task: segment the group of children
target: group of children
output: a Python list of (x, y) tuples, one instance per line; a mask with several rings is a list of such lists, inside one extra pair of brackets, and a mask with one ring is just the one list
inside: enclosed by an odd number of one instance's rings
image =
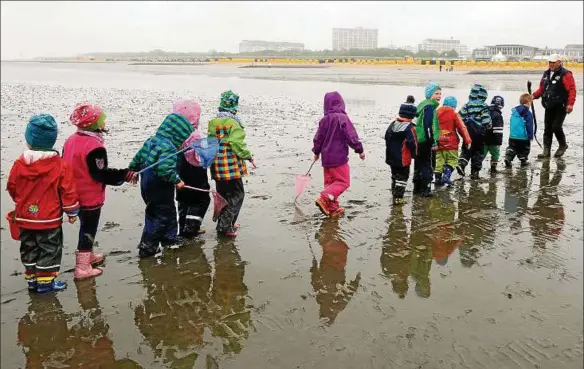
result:
[[(29, 290), (39, 293), (64, 290), (67, 284), (55, 279), (59, 273), (63, 249), (62, 212), (66, 213), (69, 223), (80, 222), (74, 279), (84, 279), (100, 275), (104, 271), (99, 266), (104, 260), (104, 255), (95, 253), (93, 249), (105, 196), (106, 185), (119, 186), (140, 181), (141, 195), (146, 205), (144, 230), (138, 247), (140, 258), (153, 256), (164, 248), (203, 233), (201, 223), (210, 204), (210, 186), (206, 168), (193, 150), (187, 150), (177, 155), (180, 150), (189, 147), (202, 136), (198, 129), (201, 111), (200, 105), (192, 100), (182, 100), (175, 103), (171, 114), (166, 117), (153, 136), (146, 140), (126, 169), (110, 169), (104, 141), (106, 129), (106, 115), (98, 105), (79, 104), (68, 119), (78, 130), (65, 141), (61, 157), (54, 147), (58, 136), (58, 124), (51, 115), (43, 114), (31, 117), (24, 132), (27, 149), (15, 162), (8, 178), (7, 189), (15, 204), (9, 221), (19, 229), (20, 253)], [(243, 176), (247, 174), (246, 160), (255, 166), (253, 156), (246, 145), (244, 128), (238, 113), (239, 96), (231, 91), (222, 93), (217, 114), (209, 123), (207, 137), (218, 139), (219, 147), (210, 169), (217, 191), (227, 202), (217, 219), (217, 233), (229, 237), (236, 237), (238, 226), (236, 222), (244, 199)], [(175, 202), (175, 198), (178, 203), (178, 218)]]
[[(199, 128), (201, 106), (193, 100), (182, 100), (175, 103), (153, 136), (146, 140), (126, 169), (109, 168), (103, 134), (106, 130), (106, 115), (99, 106), (85, 104), (77, 106), (69, 118), (78, 130), (65, 141), (62, 158), (54, 148), (58, 132), (57, 122), (49, 114), (32, 116), (27, 126), (25, 136), (28, 149), (16, 161), (10, 173), (7, 188), (16, 205), (11, 221), (20, 228), (21, 256), (29, 289), (40, 293), (64, 289), (66, 284), (55, 280), (60, 268), (63, 242), (62, 213), (66, 213), (70, 223), (81, 220), (74, 277), (80, 279), (98, 276), (103, 270), (96, 266), (103, 262), (104, 256), (93, 251), (107, 185), (118, 186), (128, 182), (136, 184), (140, 178), (141, 195), (146, 205), (144, 227), (138, 249), (141, 258), (153, 256), (170, 246), (204, 233), (201, 224), (210, 204), (210, 186), (206, 168), (193, 150), (177, 154), (202, 138)], [(491, 153), (491, 171), (496, 173), (503, 133), (503, 97), (495, 96), (490, 106), (486, 105), (487, 91), (482, 85), (473, 84), (468, 102), (456, 113), (457, 102), (454, 97), (446, 97), (441, 107), (442, 90), (438, 84), (430, 83), (425, 89), (425, 100), (416, 106), (412, 95), (400, 107), (398, 116), (388, 127), (385, 135), (386, 147), (386, 163), (391, 167), (392, 177), (391, 187), (394, 204), (402, 204), (412, 161), (414, 159), (414, 195), (432, 196), (431, 183), (437, 185), (452, 184), (451, 175), (455, 169), (464, 177), (466, 165), (471, 164), (471, 178), (477, 178), (486, 154)], [(218, 192), (228, 203), (218, 216), (216, 230), (221, 236), (236, 237), (238, 227), (237, 221), (245, 196), (243, 178), (247, 173), (246, 160), (255, 167), (254, 158), (246, 144), (244, 127), (238, 113), (239, 95), (227, 90), (221, 96), (217, 114), (208, 124), (207, 139), (217, 138), (220, 146), (209, 168)], [(337, 200), (350, 185), (349, 147), (365, 160), (364, 149), (354, 126), (346, 112), (344, 100), (338, 92), (328, 92), (324, 98), (324, 116), (320, 121), (313, 142), (314, 162), (322, 158), (325, 187), (314, 203), (325, 216), (335, 217), (344, 213)], [(520, 96), (520, 105), (513, 109), (510, 121), (510, 137), (504, 163), (508, 168), (516, 156), (526, 165), (533, 133), (533, 117), (529, 109), (532, 98), (528, 93)], [(462, 153), (458, 155), (460, 136), (463, 142)]]
[[(414, 160), (413, 193), (428, 197), (432, 195), (431, 184), (433, 170), (435, 187), (452, 184), (451, 174), (456, 170), (461, 176), (465, 176), (465, 169), (470, 163), (472, 179), (478, 179), (486, 154), (491, 154), (491, 173), (496, 173), (503, 137), (504, 122), (501, 110), (504, 106), (504, 99), (500, 96), (494, 96), (489, 107), (486, 103), (488, 93), (484, 86), (477, 84), (472, 86), (468, 102), (456, 113), (457, 99), (451, 96), (445, 98), (442, 106), (438, 107), (442, 96), (440, 85), (431, 82), (425, 89), (425, 99), (416, 108), (414, 97), (408, 96), (407, 102), (400, 106), (398, 117), (388, 127), (385, 135), (386, 147), (386, 163), (391, 167), (393, 203), (397, 205), (405, 202), (404, 195), (410, 170), (411, 161)], [(534, 138), (534, 122), (530, 107), (534, 97), (526, 93), (520, 96), (519, 105), (512, 109), (509, 141), (504, 160), (505, 168), (511, 168), (512, 162), (517, 156), (523, 166), (527, 166), (531, 142)], [(460, 137), (464, 143), (459, 157)]]

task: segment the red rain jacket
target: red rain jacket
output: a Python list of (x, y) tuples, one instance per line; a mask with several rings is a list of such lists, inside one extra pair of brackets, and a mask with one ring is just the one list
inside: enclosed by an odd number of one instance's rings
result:
[(465, 145), (471, 144), (471, 138), (466, 127), (459, 116), (454, 109), (448, 106), (443, 106), (437, 109), (437, 113), (439, 122), (440, 130), (439, 144), (438, 151), (454, 150), (458, 150), (460, 141), (458, 135), (462, 136)]
[(73, 178), (73, 171), (58, 154), (51, 156), (49, 151), (45, 153), (32, 151), (27, 151), (15, 161), (8, 178), (7, 189), (16, 206), (15, 215), (17, 224), (21, 229), (38, 230), (58, 228), (62, 223), (62, 213), (65, 212), (71, 215), (77, 214), (79, 207), (78, 199)]

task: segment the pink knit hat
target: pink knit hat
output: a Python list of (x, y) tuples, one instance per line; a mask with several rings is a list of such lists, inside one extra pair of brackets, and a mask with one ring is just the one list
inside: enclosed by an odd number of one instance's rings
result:
[(179, 114), (185, 117), (192, 124), (194, 129), (198, 128), (201, 112), (201, 107), (198, 103), (193, 100), (180, 100), (174, 103), (172, 113)]

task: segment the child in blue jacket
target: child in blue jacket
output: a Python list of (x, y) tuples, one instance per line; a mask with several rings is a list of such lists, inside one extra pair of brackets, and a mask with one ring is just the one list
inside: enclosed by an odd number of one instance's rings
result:
[(511, 168), (511, 164), (516, 156), (519, 158), (522, 167), (527, 166), (531, 142), (534, 138), (534, 123), (533, 116), (530, 110), (532, 99), (530, 94), (525, 93), (520, 96), (520, 105), (519, 105), (512, 109), (512, 114), (510, 120), (510, 133), (508, 146), (506, 150), (505, 163), (505, 168)]

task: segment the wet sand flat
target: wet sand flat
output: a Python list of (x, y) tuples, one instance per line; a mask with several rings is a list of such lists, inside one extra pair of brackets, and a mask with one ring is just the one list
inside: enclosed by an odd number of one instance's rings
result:
[[(450, 368), (583, 368), (582, 135), (583, 116), (582, 75), (577, 75), (578, 96), (574, 112), (567, 117), (564, 125), (570, 147), (563, 160), (536, 161), (540, 149), (533, 143), (530, 167), (489, 176), (487, 158), (480, 181), (457, 180), (454, 189), (440, 189), (433, 199), (408, 198), (410, 202), (401, 208), (391, 206), (389, 167), (384, 163), (384, 131), (409, 93), (422, 101), (424, 84), (431, 79), (443, 84), (443, 96), (454, 95), (462, 105), (474, 81), (486, 84), (490, 98), (496, 94), (504, 96), (506, 123), (528, 79), (539, 81), (540, 75), (471, 76), (455, 72), (348, 69), (304, 70), (245, 69), (209, 66), (199, 67), (57, 64), (1, 63), (1, 185), (4, 190), (10, 167), (24, 148), (24, 127), (31, 114), (48, 111), (61, 123), (57, 149), (75, 129), (66, 121), (76, 102), (89, 101), (105, 107), (110, 133), (106, 139), (111, 167), (125, 167), (144, 140), (154, 132), (176, 99), (189, 96), (202, 102), (202, 126), (213, 116), (219, 94), (229, 88), (240, 94), (241, 116), (258, 165), (246, 179), (246, 196), (237, 240), (218, 240), (209, 214), (203, 223), (208, 233), (180, 249), (167, 252), (162, 260), (138, 260), (136, 249), (144, 220), (144, 206), (137, 186), (110, 187), (102, 213), (97, 250), (107, 254), (104, 274), (94, 280), (74, 282), (72, 273), (79, 224), (66, 226), (62, 279), (70, 283), (67, 291), (54, 295), (29, 295), (25, 288), (17, 243), (11, 239), (4, 219), (1, 232), (1, 368)], [(321, 115), (324, 92), (339, 90), (365, 146), (367, 160), (351, 155), (352, 186), (341, 198), (347, 214), (339, 220), (324, 219), (313, 203), (323, 183), (322, 169), (315, 166), (309, 188), (294, 207), (294, 177), (305, 173), (310, 164), (312, 138)], [(13, 205), (6, 191), (2, 191), (0, 208), (4, 215)], [(544, 110), (537, 100), (538, 136), (542, 140)]]

